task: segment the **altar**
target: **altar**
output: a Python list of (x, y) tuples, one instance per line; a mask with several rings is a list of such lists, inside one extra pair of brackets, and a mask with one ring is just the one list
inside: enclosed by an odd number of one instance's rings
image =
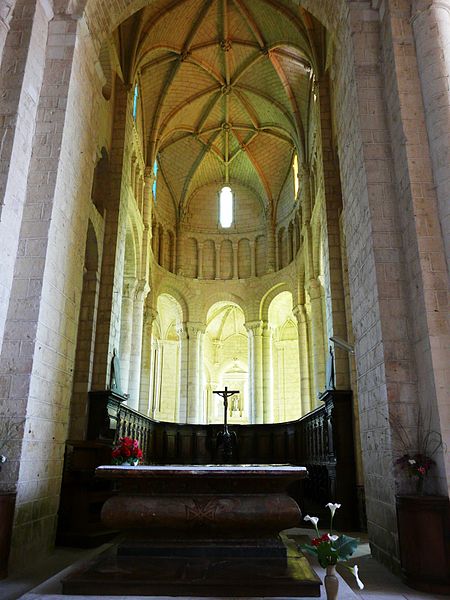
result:
[(297, 504), (287, 493), (288, 484), (307, 476), (305, 467), (290, 465), (259, 465), (164, 465), (129, 467), (125, 466), (101, 466), (96, 469), (96, 477), (114, 480), (118, 493), (105, 502), (102, 512), (102, 520), (109, 527), (123, 532), (123, 537), (118, 546), (86, 568), (63, 581), (63, 590), (65, 594), (123, 595), (214, 596), (241, 597), (255, 596), (320, 597), (320, 580), (311, 569), (307, 561), (280, 531), (301, 525), (301, 513)]

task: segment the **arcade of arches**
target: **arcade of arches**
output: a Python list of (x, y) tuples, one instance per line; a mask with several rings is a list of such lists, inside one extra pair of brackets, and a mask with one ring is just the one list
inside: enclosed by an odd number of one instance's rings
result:
[[(340, 337), (356, 348), (354, 357), (335, 347), (336, 388), (353, 390), (357, 467), (357, 483), (364, 492), (372, 552), (387, 564), (399, 564), (395, 494), (408, 489), (409, 482), (392, 466), (401, 449), (395, 421), (415, 439), (418, 412), (450, 443), (448, 344), (448, 261), (450, 242), (448, 138), (450, 134), (448, 75), (450, 71), (450, 2), (444, 0), (61, 0), (5, 0), (0, 3), (0, 253), (0, 436), (12, 424), (15, 436), (2, 441), (1, 452), (9, 456), (0, 473), (0, 491), (17, 491), (11, 562), (12, 566), (53, 545), (66, 440), (86, 438), (87, 392), (108, 388), (112, 355), (119, 354), (121, 386), (131, 406), (155, 419), (185, 423), (218, 423), (222, 414), (213, 390), (225, 385), (242, 391), (229, 407), (231, 423), (271, 423), (296, 419), (314, 409), (325, 386), (329, 338)], [(429, 483), (431, 491), (449, 495), (450, 457), (440, 448)]]

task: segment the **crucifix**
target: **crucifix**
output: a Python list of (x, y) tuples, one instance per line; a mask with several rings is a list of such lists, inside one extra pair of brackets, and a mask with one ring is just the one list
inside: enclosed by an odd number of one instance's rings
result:
[(228, 390), (226, 385), (224, 390), (213, 391), (213, 393), (222, 397), (224, 404), (224, 421), (223, 430), (218, 433), (216, 444), (218, 450), (221, 446), (223, 449), (223, 454), (225, 462), (231, 462), (233, 458), (233, 450), (236, 444), (236, 436), (235, 432), (230, 432), (228, 429), (227, 419), (228, 407), (228, 399), (232, 396), (239, 393), (239, 390)]

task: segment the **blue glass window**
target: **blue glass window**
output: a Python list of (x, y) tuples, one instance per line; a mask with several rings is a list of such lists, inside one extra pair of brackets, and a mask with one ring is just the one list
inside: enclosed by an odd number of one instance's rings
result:
[(139, 95), (139, 91), (138, 84), (136, 84), (134, 89), (133, 106), (133, 119), (136, 120), (137, 115), (138, 101)]

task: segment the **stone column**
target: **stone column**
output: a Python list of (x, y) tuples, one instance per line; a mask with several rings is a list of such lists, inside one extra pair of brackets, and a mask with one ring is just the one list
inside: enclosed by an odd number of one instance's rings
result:
[(250, 243), (251, 264), (251, 274), (250, 272), (251, 277), (255, 277), (256, 275), (256, 240), (252, 240)]
[(133, 331), (133, 316), (134, 300), (137, 284), (136, 278), (124, 278), (122, 297), (120, 325), (120, 350), (121, 384), (124, 392), (128, 393), (129, 389), (129, 379), (131, 354)]
[(151, 398), (150, 394), (152, 387), (151, 376), (152, 378), (152, 366), (153, 344), (152, 335), (153, 323), (157, 315), (152, 306), (146, 303), (144, 308), (143, 331), (141, 365), (139, 404), (139, 411), (144, 414), (149, 415), (151, 410)]
[(140, 388), (142, 348), (144, 312), (144, 306), (145, 300), (150, 289), (148, 285), (145, 281), (140, 281), (137, 286), (133, 306), (132, 341), (131, 345), (130, 364), (128, 392), (129, 394), (128, 405), (137, 410), (139, 408)]
[(187, 422), (188, 410), (187, 412), (188, 390), (188, 368), (189, 364), (188, 349), (188, 336), (185, 324), (179, 324), (177, 328), (177, 332), (179, 339), (180, 348), (179, 349), (180, 362), (179, 377), (179, 401), (178, 418), (180, 423), (184, 423)]
[(445, 248), (448, 272), (450, 272), (450, 150), (448, 138), (450, 129), (450, 91), (449, 84), (450, 62), (450, 0), (414, 0), (412, 10), (412, 21), (426, 121), (432, 164), (433, 173), (438, 201), (438, 207)]
[(320, 392), (324, 391), (325, 387), (325, 359), (324, 336), (323, 311), (323, 298), (322, 293), (323, 289), (320, 283), (317, 279), (310, 279), (308, 287), (308, 291), (310, 296), (311, 306), (311, 323), (312, 353), (314, 374), (312, 395), (315, 396)]
[(197, 256), (198, 260), (197, 277), (198, 279), (202, 279), (203, 275), (203, 241), (198, 240), (197, 242), (198, 252)]
[(156, 263), (158, 263), (159, 259), (159, 243), (160, 245), (159, 236), (160, 232), (159, 231), (159, 226), (157, 222), (155, 222), (154, 227), (154, 232), (152, 242), (152, 246), (153, 256)]
[(263, 405), (264, 423), (273, 423), (274, 419), (273, 377), (273, 368), (272, 345), (272, 330), (267, 323), (263, 323), (262, 332), (262, 350), (263, 372)]
[(154, 419), (157, 407), (157, 400), (156, 396), (157, 384), (156, 380), (157, 372), (158, 348), (158, 340), (152, 338), (151, 343), (150, 371), (149, 378), (149, 415)]
[(249, 370), (249, 386), (250, 404), (253, 423), (264, 423), (264, 401), (263, 378), (263, 321), (254, 321), (244, 324), (249, 334), (249, 354), (248, 358)]
[(300, 197), (302, 212), (302, 221), (301, 226), (309, 224), (311, 217), (311, 192), (310, 171), (310, 167), (306, 163), (302, 163), (300, 171), (300, 178), (301, 182), (300, 189)]
[(267, 252), (267, 272), (274, 272), (276, 269), (276, 241), (275, 237), (276, 233), (274, 222), (273, 224), (271, 213), (266, 209), (265, 219), (266, 217)]
[(215, 279), (218, 280), (220, 279), (220, 261), (221, 257), (220, 252), (220, 244), (215, 240), (214, 239), (215, 267)]
[(142, 257), (143, 270), (142, 276), (145, 281), (150, 281), (150, 267), (151, 255), (152, 233), (152, 210), (153, 206), (152, 195), (152, 187), (154, 178), (152, 169), (147, 167), (144, 172), (144, 180), (142, 193), (143, 199), (143, 205), (142, 210), (144, 226)]
[(202, 420), (204, 411), (202, 405), (202, 360), (203, 336), (205, 328), (205, 324), (198, 322), (191, 322), (186, 324), (188, 339), (187, 392), (187, 423), (198, 423)]
[(239, 278), (239, 274), (238, 257), (239, 259), (238, 252), (238, 243), (236, 242), (232, 242), (233, 258), (233, 279), (237, 279)]
[(307, 319), (305, 305), (299, 305), (294, 308), (293, 312), (296, 317), (298, 325), (299, 364), (300, 374), (301, 406), (301, 412), (302, 416), (311, 411), (313, 407), (311, 403), (311, 395), (308, 359), (309, 359), (308, 344)]

